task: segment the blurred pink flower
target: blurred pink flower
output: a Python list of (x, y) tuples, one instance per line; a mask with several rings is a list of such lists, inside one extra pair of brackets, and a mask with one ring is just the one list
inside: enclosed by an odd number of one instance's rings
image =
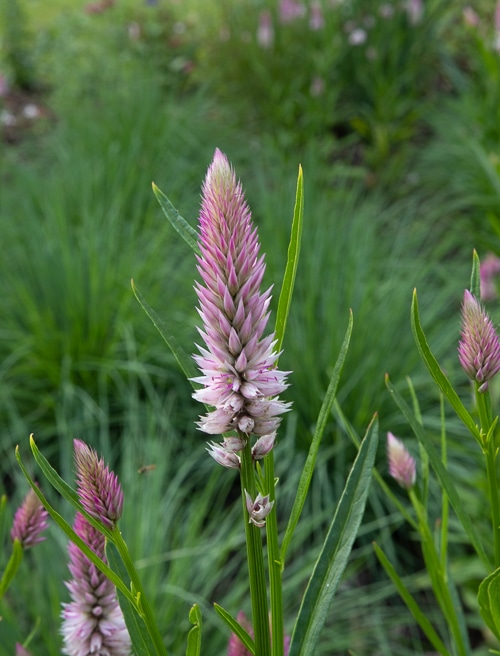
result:
[(271, 12), (267, 10), (265, 10), (260, 13), (259, 18), (259, 23), (257, 33), (257, 41), (260, 46), (265, 49), (271, 48), (274, 42), (274, 31)]
[(409, 453), (401, 440), (397, 439), (391, 432), (387, 432), (387, 453), (389, 472), (392, 478), (402, 487), (408, 490), (414, 486), (416, 479), (416, 466), (415, 459)]
[(477, 27), (480, 21), (478, 15), (472, 7), (468, 6), (464, 8), (462, 13), (465, 24), (471, 27)]
[(314, 31), (321, 30), (324, 26), (324, 18), (321, 6), (319, 2), (312, 2), (310, 9), (310, 16), (309, 25), (310, 29)]
[(279, 11), (280, 18), (280, 22), (283, 24), (289, 23), (306, 15), (306, 7), (301, 3), (296, 0), (280, 0)]
[(325, 87), (325, 83), (322, 77), (317, 76), (313, 78), (310, 89), (311, 96), (315, 97), (319, 97), (324, 93)]
[(16, 651), (16, 656), (31, 656), (31, 654), (22, 644), (18, 643), (17, 642), (15, 647)]
[(12, 541), (17, 539), (20, 543), (24, 550), (42, 542), (45, 538), (40, 535), (48, 527), (48, 513), (35, 493), (31, 488), (26, 495), (21, 505), (17, 510), (15, 514), (11, 531), (11, 537)]
[(405, 6), (406, 12), (408, 16), (410, 24), (415, 25), (419, 24), (422, 20), (424, 9), (423, 0), (407, 0)]
[(499, 280), (500, 268), (500, 258), (490, 252), (480, 264), (480, 295), (482, 300), (494, 300), (498, 295), (495, 280)]
[(361, 45), (366, 41), (367, 37), (367, 33), (364, 29), (360, 28), (354, 28), (350, 33), (348, 37), (348, 41), (350, 45), (356, 46)]
[(461, 338), (458, 348), (458, 354), (461, 365), (470, 378), (479, 384), (478, 391), (482, 393), (488, 390), (488, 382), (500, 369), (500, 342), (493, 323), (479, 301), (471, 294), (469, 290), (465, 290), (462, 308), (462, 327)]
[[(231, 634), (228, 645), (227, 656), (251, 656), (251, 652), (247, 650), (243, 644), (235, 634)], [(244, 613), (240, 611), (237, 616), (237, 620), (239, 623), (249, 634), (253, 639), (253, 630), (251, 625)], [(290, 645), (290, 637), (285, 635), (284, 642), (284, 656), (288, 656)]]

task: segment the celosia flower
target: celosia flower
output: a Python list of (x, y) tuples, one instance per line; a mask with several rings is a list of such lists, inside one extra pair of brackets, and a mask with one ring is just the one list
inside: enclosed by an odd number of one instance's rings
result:
[(493, 300), (498, 296), (495, 281), (499, 278), (500, 270), (500, 258), (490, 252), (480, 264), (480, 292), (481, 300)]
[(280, 0), (279, 9), (280, 21), (282, 24), (286, 24), (304, 16), (306, 13), (306, 7), (301, 3), (296, 0)]
[[(114, 585), (83, 553), (74, 543), (70, 543), (68, 549), (70, 560), (69, 569), (73, 578), (66, 585), (70, 593), (72, 601), (63, 605), (62, 617), (63, 621), (61, 629), (64, 645), (63, 653), (69, 656), (85, 656), (93, 654), (97, 656), (129, 656), (131, 649), (131, 642), (117, 598)], [(74, 529), (77, 534), (99, 558), (105, 561), (105, 537), (92, 526), (84, 516), (78, 513), (75, 518)]]
[(246, 505), (249, 516), (249, 522), (260, 528), (265, 527), (265, 519), (271, 511), (275, 501), (270, 501), (269, 495), (263, 496), (259, 492), (254, 501), (249, 493), (245, 489)]
[(416, 479), (416, 466), (415, 459), (409, 453), (401, 440), (397, 439), (391, 432), (387, 432), (387, 454), (389, 470), (390, 474), (400, 486), (406, 489), (410, 489), (414, 486)]
[(204, 284), (196, 284), (203, 329), (199, 331), (207, 348), (199, 346), (200, 355), (194, 356), (202, 375), (193, 380), (203, 386), (192, 395), (196, 400), (216, 408), (200, 419), (199, 428), (210, 435), (236, 431), (243, 449), (247, 437), (269, 435), (277, 430), (281, 416), (290, 406), (276, 397), (287, 388), (286, 373), (275, 368), (279, 353), (274, 351), (274, 335), (262, 337), (269, 317), (270, 288), (261, 294), (260, 287), (265, 271), (264, 257), (261, 253), (256, 229), (252, 224), (250, 211), (244, 197), (242, 189), (226, 157), (217, 149), (205, 179), (200, 217), (200, 255), (197, 268)]
[[(251, 656), (251, 654), (237, 636), (233, 633), (230, 638), (228, 645), (227, 656)], [(240, 611), (237, 616), (237, 620), (239, 623), (249, 634), (253, 639), (253, 630), (251, 625), (244, 613)], [(288, 656), (290, 644), (290, 637), (285, 635), (284, 642), (284, 656)]]
[(312, 31), (316, 31), (321, 30), (324, 26), (324, 19), (323, 15), (322, 8), (319, 2), (312, 2), (310, 9), (310, 13), (309, 26)]
[(16, 656), (31, 656), (31, 654), (22, 644), (18, 643), (17, 642), (15, 647), (16, 651), (15, 652)]
[(46, 539), (40, 535), (48, 527), (48, 513), (33, 490), (31, 488), (26, 495), (21, 505), (17, 510), (15, 514), (11, 531), (11, 537), (12, 541), (17, 539), (25, 550), (41, 542)]
[(259, 18), (259, 22), (257, 32), (257, 41), (260, 46), (265, 49), (269, 48), (273, 45), (274, 39), (274, 32), (272, 20), (271, 11), (265, 10), (260, 13)]
[(78, 494), (81, 502), (86, 511), (93, 517), (101, 521), (105, 526), (112, 528), (121, 516), (123, 507), (123, 494), (117, 477), (105, 464), (103, 459), (99, 459), (95, 450), (79, 440), (74, 440), (74, 450), (77, 479)]
[(459, 359), (463, 368), (470, 378), (479, 384), (478, 392), (486, 392), (489, 380), (500, 370), (500, 342), (492, 321), (480, 303), (469, 291), (465, 290), (462, 308), (462, 330), (458, 350)]

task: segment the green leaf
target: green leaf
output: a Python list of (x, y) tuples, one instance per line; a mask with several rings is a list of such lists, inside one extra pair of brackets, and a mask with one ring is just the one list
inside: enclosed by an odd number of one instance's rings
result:
[(246, 630), (223, 608), (214, 602), (214, 608), (217, 613), (229, 627), (232, 633), (236, 634), (247, 650), (253, 655), (255, 654), (255, 645), (253, 640)]
[(153, 191), (164, 213), (172, 226), (193, 250), (196, 254), (200, 255), (201, 253), (198, 243), (198, 234), (179, 213), (164, 193), (153, 183), (152, 184)]
[(433, 355), (429, 347), (420, 323), (417, 295), (416, 290), (414, 290), (411, 311), (411, 323), (412, 329), (418, 350), (429, 372), (441, 391), (448, 400), (461, 420), (478, 442), (481, 445), (479, 430), (472, 417), (468, 412), (450, 383), (442, 371), (437, 361)]
[(277, 341), (276, 351), (281, 351), (283, 341), (292, 297), (298, 263), (301, 244), (304, 206), (303, 179), (302, 169), (300, 165), (297, 183), (296, 196), (290, 241), (288, 249), (286, 266), (281, 290), (278, 305), (275, 328), (275, 333)]
[(202, 617), (199, 605), (194, 604), (190, 610), (189, 615), (189, 621), (193, 626), (188, 635), (186, 656), (200, 656), (201, 652), (201, 639)]
[(320, 444), (335, 397), (339, 380), (348, 350), (353, 326), (353, 316), (351, 310), (348, 325), (342, 346), (331, 376), (330, 382), (319, 413), (315, 430), (304, 467), (302, 471), (296, 495), (282, 544), (280, 560), (284, 568), (285, 556), (301, 514), (309, 488)]
[(449, 656), (449, 652), (427, 618), (424, 614), (411, 594), (380, 547), (375, 543), (373, 543), (375, 552), (380, 562), (391, 579), (401, 597), (407, 606), (411, 614), (433, 646), (437, 651), (444, 656)]
[[(16, 458), (21, 469), (25, 477), (33, 490), (53, 520), (76, 545), (92, 563), (112, 581), (116, 588), (122, 591), (124, 595), (134, 604), (134, 599), (124, 582), (110, 569), (108, 565), (101, 560), (75, 532), (71, 527), (50, 504), (40, 489), (30, 476), (21, 458), (18, 446), (16, 449)], [(94, 527), (101, 531), (104, 535), (108, 534), (112, 537), (111, 532), (109, 531), (93, 518), (89, 516), (83, 508), (77, 504), (78, 509), (89, 521)]]
[(131, 282), (133, 293), (145, 312), (151, 320), (159, 332), (176, 359), (181, 369), (191, 383), (194, 389), (195, 386), (191, 379), (197, 375), (197, 371), (191, 357), (187, 355), (182, 347), (178, 343), (175, 337), (169, 334), (164, 323), (150, 305), (146, 301), (143, 296), (135, 285), (133, 279)]
[(476, 299), (481, 299), (480, 288), (480, 262), (478, 254), (474, 248), (473, 253), (473, 260), (471, 276), (470, 287), (470, 292), (474, 295)]
[[(118, 589), (118, 599), (131, 640), (135, 656), (150, 656), (158, 653), (144, 621), (138, 612), (137, 604), (133, 603)], [(116, 546), (109, 541), (106, 541), (106, 556), (110, 567), (121, 580), (129, 580), (128, 574)]]
[(15, 577), (23, 558), (23, 548), (19, 540), (15, 539), (13, 543), (12, 552), (0, 581), (0, 598), (1, 600)]
[(454, 485), (452, 478), (442, 463), (440, 455), (434, 446), (432, 442), (421, 425), (417, 420), (409, 407), (390, 382), (388, 375), (386, 375), (386, 386), (415, 434), (419, 442), (428, 454), (431, 465), (456, 514), (468, 536), (476, 552), (485, 565), (487, 570), (491, 570), (490, 561), (481, 543), (478, 538), (478, 532), (473, 526), (470, 519), (465, 510)]
[(496, 637), (500, 641), (500, 567), (485, 578), (479, 586), (478, 599), (481, 615), (486, 624)]
[(305, 592), (293, 632), (289, 656), (314, 656), (318, 640), (325, 621), (330, 605), (348, 561), (354, 540), (361, 522), (371, 481), (372, 473), (378, 442), (378, 421), (375, 415), (362, 442), (338, 505), (333, 520)]

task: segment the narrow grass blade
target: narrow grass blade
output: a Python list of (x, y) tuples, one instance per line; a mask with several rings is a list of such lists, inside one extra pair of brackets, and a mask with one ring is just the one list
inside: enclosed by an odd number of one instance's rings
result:
[(14, 578), (19, 568), (23, 558), (23, 548), (19, 540), (15, 539), (13, 543), (12, 552), (4, 571), (0, 581), (0, 600), (1, 600)]
[(198, 236), (196, 231), (179, 213), (165, 194), (152, 182), (152, 189), (164, 213), (172, 226), (193, 250), (197, 255), (201, 254), (198, 244)]
[(478, 532), (474, 528), (468, 515), (465, 510), (457, 492), (452, 479), (442, 462), (440, 455), (409, 407), (404, 400), (391, 383), (388, 376), (386, 374), (386, 385), (393, 398), (408, 422), (419, 442), (423, 446), (429, 457), (430, 463), (434, 470), (443, 490), (445, 491), (452, 506), (457, 516), (468, 536), (476, 552), (486, 567), (489, 572), (491, 568), (489, 559), (481, 543), (478, 538)]
[(223, 608), (219, 605), (215, 603), (214, 608), (217, 613), (229, 627), (232, 633), (236, 634), (247, 650), (253, 655), (255, 654), (255, 645), (253, 640), (246, 630)]
[(378, 421), (376, 415), (370, 424), (348, 478), (322, 549), (316, 563), (303, 598), (292, 636), (289, 656), (314, 656), (319, 636), (324, 624), (330, 605), (348, 561), (349, 557), (364, 511), (372, 476), (372, 472), (378, 443)]
[(470, 288), (470, 292), (474, 295), (476, 299), (481, 299), (480, 286), (480, 262), (478, 254), (474, 248), (473, 253), (473, 261), (471, 275)]
[(202, 618), (201, 611), (198, 605), (194, 604), (190, 610), (189, 615), (189, 621), (193, 626), (191, 630), (189, 631), (187, 645), (186, 656), (200, 656), (201, 652), (201, 640)]
[(478, 593), (478, 601), (481, 615), (486, 624), (495, 636), (500, 640), (500, 569), (496, 569), (481, 582)]
[(472, 417), (468, 412), (450, 383), (444, 374), (429, 347), (420, 322), (416, 289), (414, 291), (411, 309), (411, 322), (412, 330), (418, 350), (427, 367), (429, 372), (441, 391), (448, 400), (461, 420), (478, 442), (480, 442), (479, 430)]
[(405, 603), (413, 617), (438, 653), (442, 654), (442, 656), (449, 656), (449, 652), (431, 624), (420, 608), (411, 594), (380, 547), (376, 543), (372, 543), (377, 557), (395, 586), (399, 594)]
[(299, 257), (302, 235), (303, 216), (304, 206), (303, 181), (303, 175), (301, 166), (299, 166), (299, 171), (297, 183), (296, 196), (290, 241), (288, 249), (287, 260), (282, 286), (278, 303), (275, 331), (277, 342), (276, 350), (279, 352), (282, 346), (292, 297)]
[(331, 410), (335, 397), (339, 380), (348, 350), (353, 326), (353, 316), (351, 310), (347, 329), (342, 346), (331, 376), (330, 382), (319, 413), (316, 427), (308, 454), (300, 479), (297, 492), (282, 544), (280, 560), (283, 568), (287, 550), (300, 517), (303, 508), (310, 484), (320, 444)]
[[(68, 537), (85, 555), (102, 572), (109, 578), (116, 588), (120, 590), (126, 598), (135, 603), (134, 599), (125, 583), (111, 570), (109, 566), (100, 559), (75, 532), (72, 528), (50, 504), (34, 481), (30, 476), (20, 456), (18, 446), (16, 449), (16, 458), (21, 469), (26, 479), (55, 523), (59, 526)], [(81, 508), (80, 512), (85, 515), (98, 530), (104, 528), (90, 517)]]
[(147, 302), (132, 280), (131, 284), (134, 295), (154, 325), (157, 329), (176, 359), (181, 369), (189, 380), (197, 375), (197, 372), (192, 358), (186, 354), (184, 350), (173, 336), (168, 334), (166, 327), (164, 323), (153, 309)]
[[(136, 605), (131, 603), (129, 599), (124, 596), (122, 592), (118, 589), (118, 599), (131, 640), (133, 649), (135, 656), (152, 656), (158, 653), (150, 636), (146, 626), (142, 618), (139, 614)], [(128, 574), (117, 549), (110, 541), (106, 541), (106, 555), (110, 568), (123, 580), (128, 580)]]

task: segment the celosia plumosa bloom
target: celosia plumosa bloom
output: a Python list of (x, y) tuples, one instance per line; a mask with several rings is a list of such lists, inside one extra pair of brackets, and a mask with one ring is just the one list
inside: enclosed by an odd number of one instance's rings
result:
[(40, 535), (47, 526), (48, 512), (43, 506), (38, 497), (31, 488), (26, 495), (21, 505), (17, 510), (15, 514), (11, 531), (11, 538), (13, 542), (16, 538), (19, 541), (24, 549), (32, 547), (45, 539)]
[(465, 290), (462, 308), (462, 330), (458, 350), (459, 360), (464, 370), (472, 380), (479, 384), (478, 391), (485, 392), (488, 387), (488, 382), (500, 369), (500, 342), (493, 323), (480, 303), (469, 291)]
[(401, 440), (397, 439), (391, 432), (387, 432), (387, 452), (389, 471), (390, 474), (400, 486), (406, 489), (410, 489), (414, 486), (416, 479), (416, 464), (415, 460), (409, 453)]
[[(63, 605), (61, 630), (64, 642), (64, 654), (71, 656), (129, 656), (131, 649), (131, 642), (117, 598), (114, 585), (83, 553), (74, 543), (70, 543), (68, 548), (70, 559), (69, 569), (74, 579), (66, 583), (72, 602)], [(92, 526), (84, 516), (79, 513), (75, 517), (74, 530), (99, 558), (105, 561), (105, 537)]]
[[(234, 430), (242, 439), (239, 449), (243, 448), (246, 438), (251, 435), (261, 436), (274, 434), (280, 422), (280, 416), (289, 406), (276, 397), (287, 387), (286, 373), (275, 368), (279, 353), (274, 351), (274, 335), (262, 336), (269, 318), (270, 288), (261, 293), (260, 288), (265, 270), (264, 257), (261, 253), (256, 228), (252, 225), (251, 214), (241, 187), (225, 155), (217, 149), (204, 181), (199, 223), (201, 255), (198, 259), (198, 271), (204, 283), (196, 285), (203, 330), (199, 331), (207, 348), (199, 346), (200, 355), (194, 356), (202, 375), (193, 380), (203, 386), (192, 395), (199, 401), (215, 408), (202, 418), (199, 424), (200, 429), (209, 434), (222, 434)], [(238, 449), (225, 444), (220, 447), (233, 454)]]
[(117, 476), (108, 468), (103, 459), (99, 459), (95, 450), (79, 440), (74, 440), (74, 451), (77, 479), (78, 494), (81, 502), (86, 511), (93, 517), (99, 520), (108, 527), (112, 528), (121, 516), (123, 507), (123, 494)]

